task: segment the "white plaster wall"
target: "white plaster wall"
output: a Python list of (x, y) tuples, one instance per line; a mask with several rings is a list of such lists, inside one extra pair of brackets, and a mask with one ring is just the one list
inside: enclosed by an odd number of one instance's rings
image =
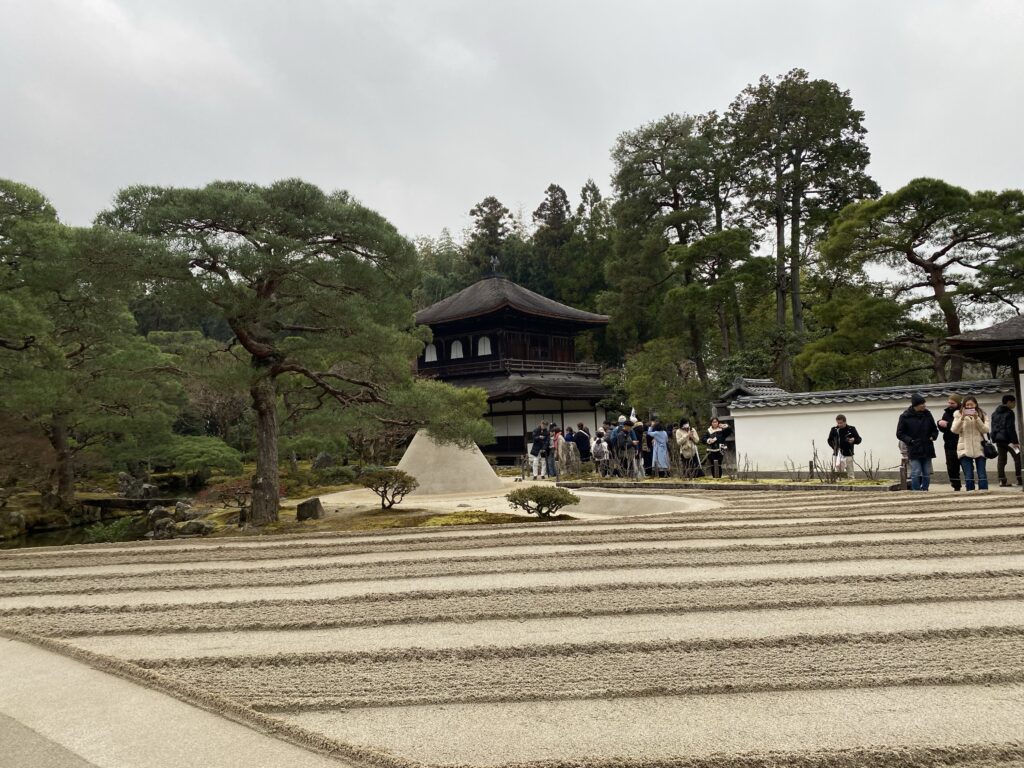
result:
[[(730, 413), (735, 429), (736, 453), (742, 465), (744, 454), (758, 471), (778, 472), (787, 470), (787, 458), (806, 471), (813, 454), (812, 440), (816, 444), (820, 457), (832, 455), (826, 441), (837, 414), (843, 413), (850, 424), (856, 427), (864, 442), (855, 448), (857, 462), (866, 462), (869, 452), (882, 469), (895, 471), (901, 462), (895, 434), (899, 416), (910, 404), (908, 400), (760, 408), (734, 408)], [(1001, 395), (982, 395), (978, 400), (988, 415), (1001, 403)], [(946, 402), (946, 397), (929, 399), (928, 406), (936, 420), (940, 418)], [(936, 472), (942, 468), (941, 461), (936, 466)], [(941, 445), (936, 452), (941, 457)]]

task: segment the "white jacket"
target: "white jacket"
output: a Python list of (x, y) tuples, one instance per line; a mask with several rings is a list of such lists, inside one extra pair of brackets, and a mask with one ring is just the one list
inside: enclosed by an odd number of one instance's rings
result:
[(957, 447), (957, 457), (979, 458), (984, 457), (984, 452), (981, 444), (982, 438), (990, 432), (990, 427), (984, 416), (980, 414), (976, 416), (964, 416), (962, 411), (958, 410), (954, 416), (951, 431), (959, 436)]

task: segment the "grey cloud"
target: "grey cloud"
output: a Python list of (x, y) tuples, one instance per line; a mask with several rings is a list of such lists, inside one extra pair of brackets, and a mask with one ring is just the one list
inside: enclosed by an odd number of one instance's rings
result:
[(466, 227), (469, 208), (489, 193), (529, 214), (550, 182), (561, 183), (573, 196), (588, 176), (608, 191), (609, 149), (619, 133), (669, 113), (723, 109), (746, 83), (799, 66), (848, 88), (867, 117), (873, 174), (889, 189), (919, 175), (934, 175), (974, 188), (1020, 186), (1024, 168), (1016, 134), (1024, 116), (1019, 83), (1024, 12), (1015, 2), (936, 1), (825, 3), (809, 0), (717, 3), (507, 2), (498, 4), (451, 0), (335, 2), (39, 2), (4, 0), (0, 42), (0, 101), (6, 109), (0, 128), (0, 174), (40, 187), (72, 223), (87, 223), (121, 187), (134, 183), (197, 185), (219, 177), (266, 181), (300, 175), (324, 187), (348, 189), (412, 236)]

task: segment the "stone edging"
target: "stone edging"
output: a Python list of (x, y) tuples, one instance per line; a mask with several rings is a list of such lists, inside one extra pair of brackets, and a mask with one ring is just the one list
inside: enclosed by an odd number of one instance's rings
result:
[(713, 484), (678, 481), (653, 482), (632, 482), (620, 481), (601, 483), (575, 481), (559, 482), (555, 486), (570, 489), (602, 490), (607, 489), (657, 490), (698, 490), (721, 491), (749, 490), (760, 491), (836, 491), (887, 492), (901, 489), (898, 484), (881, 486), (858, 486), (827, 484), (770, 484), (730, 482)]

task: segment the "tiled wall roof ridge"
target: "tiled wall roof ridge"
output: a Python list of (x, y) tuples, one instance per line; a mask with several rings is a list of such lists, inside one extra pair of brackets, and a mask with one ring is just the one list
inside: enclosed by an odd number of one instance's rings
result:
[(730, 407), (734, 409), (804, 405), (817, 405), (833, 403), (847, 403), (885, 401), (909, 399), (912, 395), (919, 392), (927, 396), (953, 393), (964, 394), (968, 393), (985, 394), (1013, 392), (1013, 382), (1001, 379), (984, 379), (986, 380), (949, 382), (935, 384), (903, 385), (875, 388), (742, 396), (733, 401)]

